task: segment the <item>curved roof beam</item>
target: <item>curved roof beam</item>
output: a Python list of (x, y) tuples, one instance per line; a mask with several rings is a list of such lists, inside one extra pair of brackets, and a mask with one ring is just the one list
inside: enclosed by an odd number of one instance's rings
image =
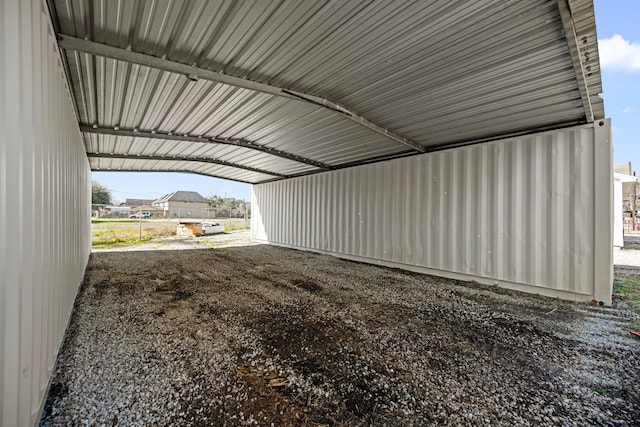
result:
[(133, 63), (178, 74), (182, 74), (193, 80), (202, 79), (237, 87), (310, 103), (320, 106), (338, 113), (344, 117), (355, 122), (396, 142), (410, 147), (414, 150), (421, 153), (426, 151), (424, 147), (416, 142), (408, 139), (372, 122), (343, 106), (324, 98), (303, 93), (222, 73), (161, 58), (146, 54), (74, 37), (58, 33), (58, 44), (60, 48), (82, 52), (126, 62)]
[(327, 170), (335, 169), (333, 166), (328, 164), (284, 151), (264, 146), (251, 141), (236, 139), (178, 134), (160, 131), (145, 131), (133, 129), (116, 129), (104, 127), (95, 127), (85, 124), (80, 124), (80, 130), (85, 133), (129, 137), (193, 142), (202, 143), (213, 143), (217, 144), (237, 146), (261, 152), (293, 161), (310, 165), (320, 169)]
[(571, 2), (567, 0), (556, 0), (562, 21), (565, 35), (569, 49), (569, 51), (575, 73), (580, 95), (584, 108), (587, 122), (592, 123), (594, 120), (594, 114), (584, 69), (582, 56), (580, 50), (573, 17), (571, 10)]
[(180, 161), (189, 161), (205, 163), (210, 163), (249, 171), (288, 179), (289, 175), (281, 174), (276, 172), (268, 171), (263, 169), (255, 168), (221, 160), (203, 157), (168, 156), (146, 155), (136, 155), (112, 153), (101, 153), (87, 152), (87, 157), (92, 158), (124, 159), (139, 160), (157, 160)]
[(162, 168), (158, 169), (154, 168), (153, 170), (149, 169), (129, 168), (125, 169), (103, 168), (99, 168), (91, 168), (92, 171), (101, 172), (144, 172), (183, 173), (188, 173), (210, 177), (231, 181), (233, 181), (248, 184), (254, 184), (253, 182), (232, 178), (220, 176), (221, 175), (211, 174), (204, 172), (197, 171), (185, 169), (174, 169)]

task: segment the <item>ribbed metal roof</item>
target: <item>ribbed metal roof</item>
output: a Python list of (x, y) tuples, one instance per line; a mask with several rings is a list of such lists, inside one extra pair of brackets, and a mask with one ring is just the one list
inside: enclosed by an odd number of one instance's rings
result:
[(118, 1), (52, 0), (50, 6), (93, 170), (184, 170), (252, 183), (285, 178), (488, 139), (583, 123), (604, 117), (593, 6), (591, 1), (502, 0), (413, 2), (387, 1), (220, 1), (122, 0)]

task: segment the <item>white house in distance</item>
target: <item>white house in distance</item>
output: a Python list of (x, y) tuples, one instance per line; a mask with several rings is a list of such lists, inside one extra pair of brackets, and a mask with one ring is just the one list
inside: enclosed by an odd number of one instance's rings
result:
[(165, 195), (153, 202), (152, 205), (162, 211), (164, 217), (187, 218), (207, 217), (209, 210), (208, 200), (198, 193), (193, 191), (177, 191)]
[[(636, 220), (633, 210), (636, 208), (633, 199), (637, 197), (635, 189), (637, 181), (637, 177), (633, 174), (631, 163), (629, 162), (624, 164), (614, 165), (613, 169), (614, 187), (614, 206), (613, 211), (614, 217), (613, 221), (614, 229), (613, 246), (620, 248), (624, 246), (624, 234), (625, 220), (631, 222)], [(631, 210), (630, 218), (625, 218), (624, 214), (625, 210), (625, 202), (627, 205), (627, 209)]]

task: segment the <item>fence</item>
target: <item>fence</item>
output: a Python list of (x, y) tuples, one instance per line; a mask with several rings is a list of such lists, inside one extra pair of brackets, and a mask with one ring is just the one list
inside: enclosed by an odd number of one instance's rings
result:
[(215, 208), (185, 207), (181, 206), (173, 207), (169, 207), (165, 209), (154, 206), (147, 205), (135, 206), (117, 206), (101, 204), (92, 204), (92, 217), (97, 218), (153, 218), (196, 219), (208, 220), (215, 219), (249, 219), (250, 215), (250, 210), (248, 202), (247, 204), (241, 204), (236, 208)]

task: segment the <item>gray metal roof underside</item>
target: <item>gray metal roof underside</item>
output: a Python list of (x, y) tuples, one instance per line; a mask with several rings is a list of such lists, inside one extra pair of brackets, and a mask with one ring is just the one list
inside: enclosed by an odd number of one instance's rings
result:
[(412, 2), (388, 1), (219, 1), (49, 0), (50, 7), (92, 170), (185, 171), (251, 183), (282, 179), (497, 138), (590, 122), (604, 117), (594, 12), (592, 1), (501, 0)]

